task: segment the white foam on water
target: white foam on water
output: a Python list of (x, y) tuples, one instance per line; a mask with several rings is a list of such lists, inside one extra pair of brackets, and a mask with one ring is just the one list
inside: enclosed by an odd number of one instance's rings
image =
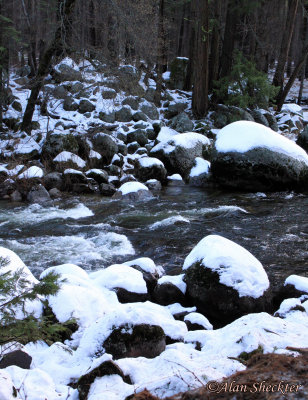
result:
[(87, 207), (84, 204), (80, 203), (69, 209), (62, 209), (58, 207), (42, 207), (41, 205), (35, 204), (29, 206), (25, 208), (15, 208), (10, 211), (6, 211), (2, 214), (0, 211), (0, 224), (5, 221), (10, 223), (14, 223), (20, 225), (30, 224), (34, 224), (55, 219), (79, 219), (89, 217), (95, 214)]
[(136, 253), (131, 243), (125, 235), (121, 235), (113, 232), (102, 232), (97, 235), (92, 237), (88, 237), (80, 235), (76, 236), (51, 236), (33, 237), (22, 240), (0, 240), (1, 245), (10, 249), (17, 253), (25, 262), (30, 267), (39, 269), (46, 268), (41, 264), (41, 260), (45, 261), (49, 260), (53, 265), (57, 265), (65, 263), (72, 263), (86, 268), (97, 261), (101, 262), (101, 265), (105, 265), (115, 256), (130, 256)]
[(224, 206), (219, 206), (215, 208), (203, 208), (190, 210), (188, 211), (189, 213), (204, 214), (221, 213), (225, 213), (225, 212), (229, 213), (229, 212), (233, 213), (234, 212), (239, 212), (237, 211), (247, 214), (249, 212), (242, 208), (237, 206), (233, 206), (223, 205)]
[(166, 218), (160, 221), (158, 221), (149, 226), (150, 231), (151, 230), (155, 230), (164, 227), (176, 224), (177, 223), (185, 224), (189, 224), (191, 222), (186, 218), (185, 218), (180, 215), (176, 216), (174, 216), (167, 218)]

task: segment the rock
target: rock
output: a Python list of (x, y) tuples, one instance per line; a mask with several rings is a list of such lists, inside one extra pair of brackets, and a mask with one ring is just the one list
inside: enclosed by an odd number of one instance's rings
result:
[(80, 72), (66, 64), (58, 64), (54, 69), (53, 74), (54, 78), (57, 83), (60, 83), (66, 81), (80, 81), (82, 80), (82, 76)]
[(252, 109), (251, 114), (253, 117), (255, 122), (259, 123), (267, 127), (270, 127), (268, 120), (264, 115), (263, 113), (258, 110), (253, 110)]
[(107, 184), (103, 183), (99, 185), (99, 187), (100, 193), (104, 196), (113, 196), (116, 192), (117, 190), (115, 186), (111, 183)]
[(88, 100), (84, 99), (80, 101), (78, 109), (79, 113), (85, 114), (85, 113), (94, 111), (95, 109), (95, 105)]
[(132, 117), (135, 122), (142, 121), (146, 122), (148, 119), (145, 113), (144, 113), (140, 111), (139, 111), (135, 113), (134, 113)]
[(92, 383), (98, 378), (111, 375), (119, 375), (124, 381), (128, 383), (128, 382), (119, 366), (115, 364), (112, 360), (107, 360), (109, 361), (105, 361), (97, 367), (91, 370), (84, 375), (80, 377), (76, 385), (78, 390), (79, 400), (88, 400), (88, 394), (90, 390)]
[(57, 85), (53, 88), (52, 93), (53, 97), (57, 99), (65, 99), (68, 95), (68, 91), (66, 89), (63, 85)]
[(61, 197), (61, 193), (59, 189), (55, 188), (53, 188), (49, 190), (49, 194), (52, 199), (56, 199)]
[(78, 153), (79, 149), (78, 141), (74, 135), (70, 133), (68, 134), (53, 133), (48, 136), (42, 148), (42, 159), (47, 160), (53, 159), (55, 156), (64, 151), (67, 151), (73, 153)]
[(166, 181), (167, 171), (162, 162), (156, 158), (150, 157), (145, 157), (138, 159), (135, 165), (135, 175), (140, 181), (144, 182), (150, 179), (155, 179), (162, 182)]
[(175, 103), (169, 105), (165, 113), (166, 118), (170, 119), (180, 114), (186, 109), (187, 105), (186, 103)]
[(124, 157), (120, 152), (119, 150), (119, 153), (114, 155), (114, 156), (111, 162), (112, 164), (120, 168), (122, 168), (124, 164)]
[(99, 116), (98, 116), (100, 120), (102, 120), (104, 122), (110, 123), (114, 123), (116, 118), (115, 113), (116, 112), (105, 113), (107, 112), (99, 112)]
[(219, 325), (229, 323), (246, 314), (264, 311), (268, 309), (270, 305), (270, 300), (269, 281), (267, 275), (259, 261), (254, 257), (244, 248), (229, 240), (217, 235), (209, 235), (200, 241), (197, 245), (186, 258), (183, 266), (183, 270), (185, 274), (184, 280), (187, 285), (186, 297), (197, 307), (198, 311), (214, 321)]
[(52, 202), (50, 196), (48, 192), (42, 184), (37, 184), (32, 187), (27, 195), (27, 199), (31, 204), (35, 203), (40, 204), (51, 204)]
[(273, 131), (278, 132), (279, 128), (278, 125), (277, 120), (274, 115), (269, 112), (265, 112), (264, 115), (266, 118), (269, 124), (269, 126)]
[(279, 190), (291, 190), (295, 189), (301, 191), (308, 187), (308, 157), (307, 153), (293, 142), (268, 128), (256, 123), (241, 121), (231, 124), (221, 130), (217, 136), (212, 157), (212, 174), (215, 181), (223, 186), (256, 191)]
[(97, 150), (100, 154), (102, 156), (102, 160), (104, 164), (110, 164), (113, 157), (117, 152), (118, 154), (118, 146), (114, 139), (109, 135), (107, 134), (101, 133), (97, 133), (93, 138), (93, 143), (95, 150)]
[(124, 65), (119, 67), (119, 71), (121, 74), (122, 75), (126, 76), (127, 79), (139, 80), (139, 72), (136, 67), (129, 65)]
[(12, 202), (20, 202), (22, 201), (22, 197), (21, 193), (17, 190), (15, 190), (12, 194), (11, 192), (10, 198)]
[(166, 306), (167, 305), (175, 303), (185, 304), (185, 297), (181, 290), (175, 285), (171, 282), (159, 283), (159, 280), (158, 283), (154, 290), (153, 295), (154, 302), (158, 304)]
[(22, 107), (21, 103), (15, 100), (14, 102), (13, 100), (12, 106), (16, 111), (21, 112), (22, 112)]
[(77, 183), (77, 184), (81, 183), (82, 184), (87, 184), (87, 178), (81, 171), (70, 168), (69, 168), (64, 171), (64, 184), (66, 188), (71, 188), (73, 184)]
[(170, 173), (178, 173), (185, 177), (188, 177), (190, 171), (194, 165), (196, 157), (206, 156), (209, 151), (210, 143), (209, 139), (203, 135), (192, 132), (186, 133), (174, 135), (170, 140), (158, 144), (150, 151), (150, 155), (159, 159), (163, 162), (169, 174)]
[(130, 106), (133, 110), (138, 110), (139, 104), (140, 101), (136, 98), (131, 96), (127, 97), (122, 101), (122, 103), (123, 106), (126, 105)]
[(146, 181), (145, 184), (148, 188), (149, 190), (154, 191), (158, 191), (162, 189), (162, 185), (161, 182), (155, 179), (150, 179)]
[(128, 154), (134, 154), (140, 147), (139, 143), (137, 142), (132, 142), (127, 145), (127, 148)]
[(32, 358), (29, 354), (21, 350), (18, 350), (11, 352), (4, 355), (0, 362), (0, 369), (2, 369), (6, 368), (10, 366), (16, 366), (23, 369), (30, 369)]
[(118, 199), (123, 199), (133, 201), (138, 201), (152, 199), (153, 197), (152, 193), (149, 190), (146, 186), (138, 182), (128, 182), (124, 184), (123, 184), (113, 196), (113, 198)]
[(276, 306), (280, 305), (281, 302), (287, 299), (294, 298), (299, 298), (304, 295), (308, 295), (308, 278), (306, 277), (295, 275), (291, 275), (284, 281), (284, 286), (280, 287), (278, 291), (275, 295), (274, 301), (275, 305)]
[(194, 166), (191, 170), (189, 176), (189, 184), (192, 186), (200, 187), (204, 187), (208, 186), (210, 179), (210, 167), (211, 165), (209, 161), (202, 159), (204, 158), (197, 157), (195, 160)]
[(193, 123), (185, 112), (182, 112), (182, 113), (176, 116), (171, 120), (170, 127), (180, 133), (189, 132), (193, 130), (194, 125)]
[(63, 103), (63, 109), (66, 111), (74, 111), (78, 110), (79, 105), (76, 103), (72, 97), (66, 97)]
[(89, 170), (85, 173), (86, 177), (94, 179), (98, 184), (104, 183), (107, 184), (108, 182), (108, 174), (106, 171), (99, 169), (93, 169)]
[(50, 173), (44, 176), (44, 185), (46, 188), (49, 191), (54, 188), (61, 190), (63, 186), (63, 178), (61, 173), (57, 172), (52, 172), (54, 173)]
[(84, 90), (84, 85), (80, 82), (75, 82), (75, 83), (69, 86), (68, 90), (73, 94), (78, 94), (76, 93), (80, 92)]
[(155, 101), (154, 100), (156, 89), (154, 87), (149, 87), (146, 91), (144, 97), (147, 101), (151, 102)]
[(20, 77), (24, 77), (28, 76), (31, 72), (31, 67), (27, 65), (25, 65), (21, 67), (16, 71), (16, 74), (20, 76)]
[(77, 155), (67, 151), (63, 151), (57, 155), (53, 160), (53, 162), (58, 170), (62, 171), (67, 168), (71, 167), (83, 169), (86, 165), (86, 162), (83, 160), (78, 156)]
[(115, 112), (115, 120), (121, 122), (128, 122), (132, 120), (132, 115), (130, 107), (126, 106), (123, 106), (121, 109)]
[(308, 125), (306, 125), (306, 126), (299, 134), (296, 143), (308, 152)]
[(109, 89), (104, 88), (106, 89), (102, 89), (102, 92), (101, 92), (103, 99), (112, 99), (116, 98), (117, 94), (117, 92), (113, 89), (109, 88)]
[(178, 89), (182, 90), (184, 89), (187, 75), (188, 62), (188, 58), (180, 57), (176, 57), (172, 62), (170, 68), (171, 72), (170, 77), (170, 88), (173, 89)]
[(130, 132), (127, 135), (127, 143), (137, 142), (140, 146), (145, 146), (148, 142), (145, 132), (140, 129), (137, 129), (137, 130)]
[(150, 103), (143, 103), (140, 108), (143, 113), (150, 118), (150, 119), (155, 120), (159, 119), (159, 114), (157, 109), (154, 104)]
[(105, 341), (103, 345), (107, 353), (111, 354), (115, 359), (133, 357), (138, 357), (155, 358), (165, 350), (166, 344), (166, 339), (164, 331), (159, 325), (138, 324), (133, 326), (127, 325), (122, 326), (114, 330), (111, 334)]
[(213, 328), (212, 324), (210, 323), (206, 317), (201, 314), (196, 312), (194, 312), (187, 314), (184, 318), (184, 322), (186, 323), (188, 330), (192, 331), (195, 330), (212, 330)]

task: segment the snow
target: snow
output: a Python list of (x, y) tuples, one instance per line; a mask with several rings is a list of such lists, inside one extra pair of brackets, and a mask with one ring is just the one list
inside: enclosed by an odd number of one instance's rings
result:
[(83, 173), (81, 171), (70, 168), (66, 169), (64, 171), (65, 176), (67, 174), (70, 174), (83, 175)]
[(284, 104), (281, 109), (282, 112), (293, 113), (295, 114), (298, 113), (302, 115), (303, 114), (303, 110), (302, 110), (301, 106), (298, 105), (294, 103), (289, 103), (291, 104)]
[(190, 177), (196, 177), (201, 175), (202, 174), (208, 174), (210, 169), (211, 163), (208, 161), (200, 157), (197, 157), (195, 160), (195, 166), (191, 169), (190, 173)]
[(195, 312), (191, 312), (184, 317), (184, 322), (187, 321), (188, 321), (193, 324), (197, 324), (204, 327), (204, 329), (209, 330), (213, 330), (213, 327), (206, 317), (199, 313)]
[(167, 226), (168, 226), (181, 223), (182, 224), (189, 224), (190, 222), (188, 219), (179, 215), (177, 216), (175, 216), (169, 217), (160, 221), (158, 221), (149, 226), (150, 231), (151, 230), (154, 230), (166, 227)]
[(299, 306), (303, 306), (300, 299), (292, 298), (289, 299), (285, 299), (281, 304), (279, 308), (275, 313), (274, 316), (278, 316), (282, 318), (286, 317), (289, 312), (290, 312), (292, 308)]
[(291, 275), (285, 280), (285, 284), (283, 285), (287, 285), (288, 284), (294, 286), (298, 291), (302, 291), (303, 292), (308, 293), (308, 278), (296, 275)]
[(245, 249), (239, 245), (227, 239), (217, 235), (209, 235), (200, 241), (197, 245), (186, 258), (183, 267), (183, 271), (189, 268), (194, 264), (199, 262), (205, 267), (219, 274), (219, 279), (220, 283), (233, 288), (238, 291), (240, 297), (245, 296), (256, 298), (262, 296), (269, 286), (269, 281), (266, 273), (263, 268), (262, 264), (250, 253)]
[(166, 127), (162, 127), (156, 139), (157, 139), (158, 142), (167, 142), (173, 138), (171, 137), (173, 137), (178, 134), (178, 132), (170, 128)]
[(171, 72), (169, 71), (165, 71), (167, 72), (164, 72), (162, 76), (163, 76), (163, 80), (168, 81), (170, 80)]
[(149, 191), (149, 189), (143, 184), (139, 182), (128, 182), (124, 184), (117, 190), (119, 191), (124, 195), (134, 192), (138, 192), (140, 190), (144, 190)]
[(188, 132), (186, 133), (177, 134), (167, 141), (162, 141), (155, 146), (151, 151), (154, 152), (161, 150), (166, 154), (170, 153), (177, 147), (182, 147), (186, 149), (192, 149), (199, 144), (210, 146), (210, 140), (206, 137), (200, 134), (193, 132)]
[(131, 395), (134, 394), (134, 386), (125, 383), (119, 375), (108, 375), (100, 378), (96, 378), (94, 382), (91, 386), (88, 396), (88, 400), (102, 400), (103, 398), (107, 400), (122, 400)]
[(89, 275), (90, 277), (98, 287), (104, 287), (110, 289), (117, 288), (121, 288), (133, 293), (146, 294), (147, 292), (147, 287), (141, 272), (127, 265), (123, 264), (116, 264), (110, 266), (105, 269), (95, 272)]
[(169, 275), (165, 275), (160, 278), (157, 283), (158, 283), (158, 285), (168, 284), (169, 283), (175, 286), (185, 295), (186, 291), (186, 284), (183, 280), (184, 276), (184, 274), (180, 274), (180, 275), (171, 276)]
[(89, 157), (91, 159), (98, 159), (98, 160), (102, 158), (102, 156), (97, 152), (93, 150), (90, 150)]
[(164, 167), (164, 164), (159, 159), (151, 157), (144, 157), (139, 160), (139, 162), (140, 166), (146, 168), (152, 167), (155, 166), (160, 166)]
[(222, 129), (220, 131), (217, 136), (215, 146), (218, 152), (246, 152), (253, 149), (262, 147), (285, 155), (291, 157), (308, 165), (308, 156), (305, 150), (292, 141), (273, 131), (269, 128), (257, 123), (249, 121), (238, 121), (228, 125)]
[(18, 179), (25, 179), (38, 178), (42, 178), (44, 175), (44, 173), (42, 169), (36, 166), (32, 166), (25, 171), (19, 175), (18, 174)]
[(173, 303), (173, 304), (165, 306), (171, 313), (173, 315), (185, 312), (187, 313), (191, 313), (196, 311), (196, 307), (184, 307), (179, 303)]
[(124, 264), (129, 265), (127, 266), (132, 266), (136, 265), (145, 272), (147, 272), (152, 274), (156, 274), (161, 277), (164, 273), (164, 268), (160, 266), (156, 266), (156, 265), (153, 260), (147, 257), (142, 257), (140, 258), (125, 262)]
[(181, 175), (179, 174), (174, 174), (172, 175), (167, 177), (167, 180), (174, 181), (183, 181)]
[(11, 376), (8, 372), (4, 370), (0, 370), (0, 399), (3, 400), (19, 400), (19, 399), (13, 396), (13, 383), (11, 377)]
[(64, 151), (60, 153), (52, 160), (55, 162), (71, 162), (77, 165), (78, 167), (83, 168), (86, 166), (86, 162), (83, 160), (78, 156), (72, 153), (67, 151)]
[(20, 138), (20, 140), (15, 145), (14, 153), (18, 155), (29, 154), (33, 152), (34, 151), (38, 151), (39, 153), (41, 149), (40, 148), (39, 144), (32, 138), (28, 136), (24, 137), (26, 138)]

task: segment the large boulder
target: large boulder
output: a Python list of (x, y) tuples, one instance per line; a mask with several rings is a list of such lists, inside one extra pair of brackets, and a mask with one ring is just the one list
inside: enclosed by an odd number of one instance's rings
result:
[(102, 157), (102, 162), (105, 164), (110, 164), (114, 155), (119, 152), (118, 151), (118, 146), (116, 142), (110, 135), (103, 133), (98, 133), (93, 137), (93, 141), (94, 149), (99, 152), (99, 153)]
[(186, 295), (193, 304), (197, 306), (198, 310), (219, 325), (228, 323), (245, 314), (262, 311), (266, 310), (270, 302), (269, 281), (266, 273), (262, 265), (254, 256), (241, 246), (227, 239), (217, 235), (209, 235), (200, 241), (186, 258), (183, 266), (183, 270), (185, 274), (184, 279), (187, 285)]
[(158, 111), (156, 107), (153, 103), (147, 102), (149, 103), (143, 103), (140, 108), (142, 112), (152, 120), (156, 120), (159, 119), (159, 115)]
[(27, 198), (27, 200), (31, 203), (49, 205), (53, 202), (52, 201), (48, 192), (43, 185), (39, 184), (37, 184), (32, 187), (28, 193)]
[(201, 187), (205, 187), (209, 184), (210, 178), (210, 169), (211, 165), (210, 162), (200, 157), (196, 157), (194, 165), (190, 172), (189, 177), (189, 184), (192, 186)]
[(85, 114), (85, 113), (94, 111), (95, 109), (95, 105), (88, 100), (86, 99), (82, 99), (79, 104), (79, 105), (78, 109), (79, 113)]
[(284, 190), (289, 189), (304, 190), (308, 188), (308, 155), (303, 149), (290, 140), (262, 125), (255, 123), (243, 121), (238, 121), (227, 126), (218, 133), (216, 140), (212, 158), (212, 170), (213, 178), (220, 184), (224, 186), (247, 190), (259, 191), (270, 190)]
[(138, 179), (143, 182), (145, 182), (150, 179), (156, 179), (159, 181), (165, 181), (167, 174), (167, 172), (164, 166), (164, 165), (159, 159), (150, 157), (143, 157), (139, 159), (138, 159), (135, 165), (135, 174)]
[(117, 199), (121, 199), (135, 201), (148, 200), (153, 198), (153, 195), (145, 185), (139, 182), (127, 182), (123, 184), (113, 196), (113, 198)]
[(23, 369), (30, 369), (32, 358), (29, 354), (21, 350), (16, 350), (11, 352), (4, 355), (0, 362), (0, 369), (2, 369), (13, 365)]
[(172, 119), (170, 123), (170, 127), (180, 133), (189, 132), (193, 130), (194, 124), (192, 121), (185, 112), (183, 112), (173, 118)]
[(194, 165), (196, 157), (201, 157), (207, 154), (210, 146), (210, 142), (208, 138), (200, 134), (190, 132), (188, 133), (178, 134), (174, 136), (166, 142), (162, 142), (158, 144), (151, 150), (150, 155), (159, 159), (162, 161), (167, 169), (168, 173), (180, 173), (182, 176), (187, 177), (191, 169)]
[(48, 160), (54, 158), (58, 154), (63, 151), (68, 151), (73, 153), (77, 153), (79, 149), (79, 146), (75, 136), (71, 133), (67, 134), (63, 133), (53, 133), (49, 135), (44, 144), (42, 148), (42, 158)]
[(78, 70), (71, 66), (66, 63), (60, 63), (54, 68), (53, 75), (54, 78), (57, 84), (65, 81), (80, 81), (82, 80), (82, 76), (79, 70)]
[(78, 156), (77, 155), (67, 151), (63, 151), (57, 155), (53, 160), (53, 162), (58, 170), (63, 171), (67, 168), (71, 168), (70, 167), (83, 169), (86, 165), (86, 162)]
[(307, 151), (308, 151), (308, 125), (306, 125), (306, 126), (299, 134), (296, 143), (300, 146)]

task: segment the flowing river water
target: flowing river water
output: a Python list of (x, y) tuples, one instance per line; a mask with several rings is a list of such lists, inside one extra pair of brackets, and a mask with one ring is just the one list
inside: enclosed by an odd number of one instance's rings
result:
[(51, 207), (44, 207), (37, 205), (17, 205), (12, 203), (0, 202), (0, 245), (8, 248), (17, 253), (37, 277), (46, 267), (67, 263), (74, 263), (88, 270), (94, 270), (139, 257), (150, 257), (169, 274), (179, 273), (184, 260), (192, 248), (205, 236), (211, 234), (219, 234), (243, 246), (261, 261), (273, 283), (281, 283), (290, 274), (308, 275), (308, 195), (289, 193), (235, 193), (184, 187), (167, 187), (155, 199), (145, 202), (129, 203), (96, 196), (69, 197)]

